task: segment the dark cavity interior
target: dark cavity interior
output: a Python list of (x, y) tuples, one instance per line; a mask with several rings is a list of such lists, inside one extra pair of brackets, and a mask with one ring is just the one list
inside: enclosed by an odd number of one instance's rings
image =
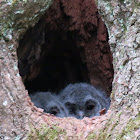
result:
[(108, 42), (108, 37), (106, 28), (99, 15), (96, 7), (94, 1), (90, 3), (86, 3), (86, 1), (78, 1), (74, 2), (59, 1), (55, 1), (52, 5), (34, 27), (29, 29), (25, 34), (19, 41), (19, 46), (17, 50), (19, 70), (26, 88), (30, 92), (41, 91), (45, 91), (58, 92), (70, 83), (74, 83), (83, 82), (89, 83), (106, 91), (109, 96), (112, 88), (113, 70), (112, 60), (112, 56)]

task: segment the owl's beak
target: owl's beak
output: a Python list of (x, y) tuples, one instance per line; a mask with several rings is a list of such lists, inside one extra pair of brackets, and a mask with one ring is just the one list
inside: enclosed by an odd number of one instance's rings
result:
[(83, 119), (84, 117), (84, 112), (83, 111), (79, 111), (78, 115), (79, 113), (79, 118), (77, 119)]

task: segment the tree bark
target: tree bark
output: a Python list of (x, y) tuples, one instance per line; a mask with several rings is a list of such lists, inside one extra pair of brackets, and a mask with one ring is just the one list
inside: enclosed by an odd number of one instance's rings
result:
[(113, 87), (111, 98), (112, 103), (110, 109), (107, 114), (93, 119), (86, 119), (80, 120), (69, 118), (56, 118), (50, 115), (44, 113), (40, 110), (33, 106), (19, 74), (17, 54), (16, 53), (19, 40), (30, 26), (34, 26), (39, 19), (50, 5), (51, 1), (38, 0), (34, 1), (27, 1), (25, 0), (21, 2), (17, 0), (8, 2), (0, 1), (0, 66), (0, 139), (28, 139), (29, 133), (31, 136), (32, 128), (39, 128), (42, 124), (46, 124), (50, 131), (54, 125), (61, 127), (65, 134), (58, 133), (60, 139), (66, 138), (69, 139), (97, 139), (101, 140), (105, 139), (110, 140), (114, 139), (119, 140), (125, 139), (129, 140), (134, 139), (140, 139), (140, 89), (140, 35), (139, 28), (140, 22), (139, 18), (140, 14), (139, 9), (139, 1), (134, 1), (123, 0), (117, 1), (107, 1), (99, 0), (96, 2), (100, 13), (107, 27), (109, 35), (109, 42), (113, 55), (114, 74)]
[(110, 132), (111, 136), (105, 136), (105, 138), (115, 139), (135, 139), (139, 139), (138, 135), (140, 135), (140, 131), (139, 130), (138, 125), (140, 125), (140, 99), (139, 101), (140, 95), (140, 54), (140, 39), (139, 34), (140, 36), (139, 27), (139, 7), (138, 9), (139, 2), (137, 1), (110, 1), (106, 1), (98, 0), (98, 8), (101, 15), (108, 29), (110, 46), (113, 53), (114, 76), (113, 84), (112, 97), (112, 105), (111, 109), (113, 112), (111, 119), (111, 123), (107, 127), (107, 129), (103, 131), (108, 134), (108, 132), (111, 128), (113, 132)]

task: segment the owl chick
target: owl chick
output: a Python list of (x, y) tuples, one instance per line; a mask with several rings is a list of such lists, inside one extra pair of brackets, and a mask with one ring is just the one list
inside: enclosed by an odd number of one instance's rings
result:
[(109, 109), (110, 103), (110, 98), (106, 96), (106, 94), (104, 91), (97, 89), (93, 86), (86, 83), (77, 83), (75, 84), (69, 84), (65, 89), (61, 91), (60, 95), (60, 99), (61, 99), (66, 109), (66, 116), (69, 117), (74, 117), (78, 119), (81, 119), (85, 117), (89, 117), (90, 118), (94, 116), (100, 116), (100, 109), (101, 111), (104, 107), (107, 111)]
[(31, 101), (33, 102), (35, 106), (40, 108), (44, 109), (44, 112), (52, 114), (58, 117), (61, 117), (62, 118), (66, 116), (65, 109), (59, 100), (59, 97), (57, 95), (53, 94), (50, 92), (37, 92), (33, 94), (30, 94)]

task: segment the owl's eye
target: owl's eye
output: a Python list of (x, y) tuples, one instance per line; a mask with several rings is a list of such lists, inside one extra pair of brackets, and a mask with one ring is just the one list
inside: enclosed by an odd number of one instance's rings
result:
[(91, 105), (87, 105), (86, 109), (89, 110), (90, 110), (94, 109), (95, 105), (93, 104), (89, 104)]
[(69, 109), (70, 112), (73, 113), (75, 112), (75, 107), (71, 106)]
[(57, 115), (59, 111), (58, 108), (52, 108), (49, 113), (55, 115)]
[(50, 111), (50, 114), (56, 115), (57, 113), (57, 111)]

